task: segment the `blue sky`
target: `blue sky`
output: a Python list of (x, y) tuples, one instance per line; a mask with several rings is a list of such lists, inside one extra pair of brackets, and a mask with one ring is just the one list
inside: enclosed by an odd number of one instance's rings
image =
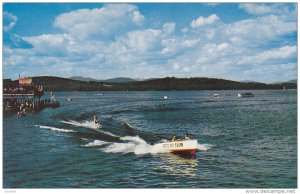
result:
[(39, 76), (46, 75), (66, 77), (81, 76), (102, 79), (118, 77), (128, 77), (140, 79), (171, 76), (180, 77), (211, 77), (235, 80), (254, 80), (268, 83), (272, 82), (289, 80), (297, 78), (297, 9), (296, 4), (264, 3), (226, 3), (218, 4), (196, 3), (124, 3), (120, 4), (114, 3), (104, 4), (92, 3), (3, 3), (3, 72), (4, 78), (17, 78), (19, 74), (23, 76)]

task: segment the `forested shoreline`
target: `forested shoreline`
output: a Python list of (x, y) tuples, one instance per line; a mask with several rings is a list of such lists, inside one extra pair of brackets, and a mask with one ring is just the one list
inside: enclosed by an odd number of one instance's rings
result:
[[(65, 78), (49, 76), (42, 76), (38, 77), (32, 77), (33, 83), (39, 85), (43, 86), (44, 91), (109, 91), (150, 91), (189, 90), (243, 90), (266, 89), (297, 89), (297, 83), (286, 83), (270, 84), (255, 82), (240, 82), (222, 79), (210, 78), (181, 78), (169, 77), (158, 79), (147, 80), (143, 81), (129, 82), (120, 83), (110, 82), (82, 81)], [(14, 81), (17, 82), (18, 80)]]

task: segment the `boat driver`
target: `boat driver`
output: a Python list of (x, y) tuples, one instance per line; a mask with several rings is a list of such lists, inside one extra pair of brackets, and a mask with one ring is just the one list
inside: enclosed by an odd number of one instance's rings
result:
[(190, 138), (188, 134), (189, 133), (185, 133), (184, 139), (186, 140), (190, 140)]

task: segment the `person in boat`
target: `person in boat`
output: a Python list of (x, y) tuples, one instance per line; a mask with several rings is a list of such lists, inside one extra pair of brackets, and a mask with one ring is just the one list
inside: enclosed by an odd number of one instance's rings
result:
[(172, 142), (179, 140), (178, 139), (176, 135), (177, 134), (174, 134), (171, 139)]
[(185, 133), (184, 138), (184, 140), (190, 140), (190, 138), (188, 134), (189, 133)]

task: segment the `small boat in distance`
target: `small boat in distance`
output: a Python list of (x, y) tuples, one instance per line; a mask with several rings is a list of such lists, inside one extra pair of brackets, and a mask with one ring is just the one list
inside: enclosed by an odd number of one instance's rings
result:
[(213, 94), (213, 98), (219, 98), (221, 96), (218, 94)]
[(166, 100), (168, 99), (168, 96), (164, 96), (163, 99)]
[(72, 100), (72, 98), (71, 97), (67, 97), (66, 101), (71, 102)]
[(185, 154), (194, 155), (197, 149), (198, 142), (196, 141), (198, 140), (179, 140), (177, 141), (173, 141), (162, 143), (155, 144), (156, 148), (161, 149), (159, 150), (164, 150), (177, 154)]
[(240, 93), (239, 92), (238, 97), (254, 97), (254, 94), (250, 92), (245, 92), (247, 93)]

